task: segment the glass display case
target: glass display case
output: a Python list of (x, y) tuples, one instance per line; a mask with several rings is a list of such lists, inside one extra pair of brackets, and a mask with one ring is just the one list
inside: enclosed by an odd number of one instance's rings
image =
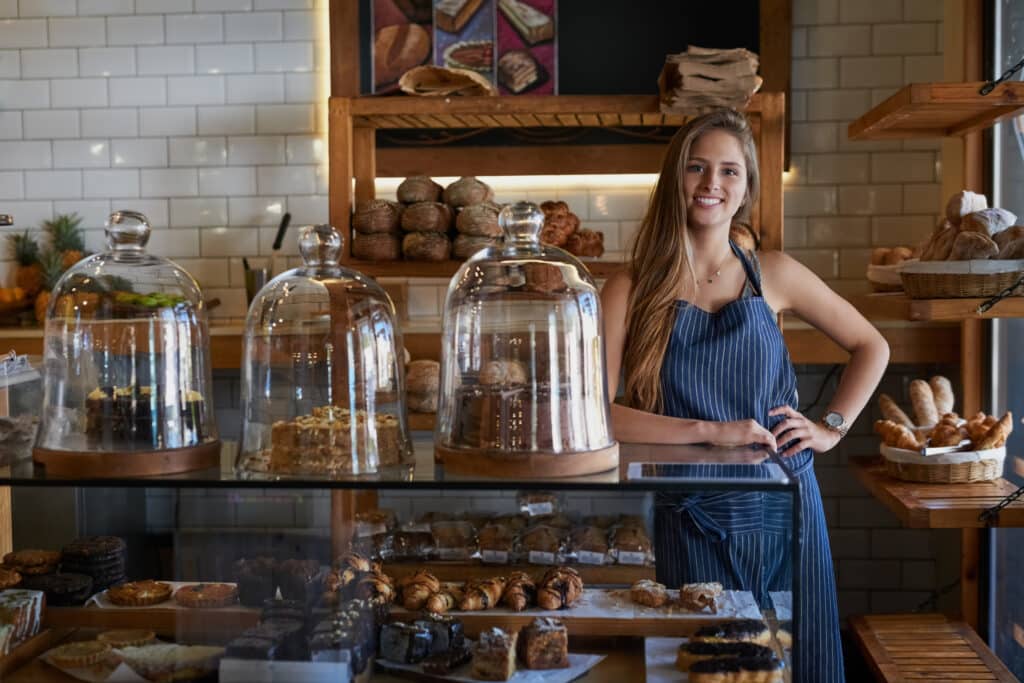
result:
[[(17, 662), (4, 669), (4, 681), (45, 680), (68, 661), (54, 663), (53, 649), (69, 642), (129, 637), (108, 631), (132, 629), (142, 648), (154, 639), (200, 669), (220, 671), (219, 680), (300, 680), (297, 667), (337, 664), (330, 681), (381, 679), (402, 666), (420, 670), (431, 649), (450, 654), (451, 638), (476, 640), (495, 629), (527, 639), (537, 623), (567, 630), (570, 665), (591, 669), (589, 681), (623, 681), (640, 669), (680, 677), (675, 664), (688, 654), (683, 639), (713, 638), (722, 633), (746, 635), (774, 651), (765, 657), (799, 681), (800, 572), (784, 572), (786, 582), (762, 601), (733, 584), (730, 576), (715, 577), (721, 584), (657, 585), (662, 552), (650, 521), (653, 503), (661, 496), (700, 498), (724, 491), (763, 492), (789, 501), (794, 522), (801, 516), (799, 486), (783, 459), (760, 450), (623, 444), (621, 468), (584, 477), (535, 478), (457, 476), (433, 461), (433, 444), (425, 439), (415, 442), (415, 467), (408, 473), (331, 480), (298, 477), (272, 482), (251, 479), (229, 469), (150, 478), (76, 482), (25, 466), (0, 472), (0, 486), (14, 486), (14, 548), (7, 567), (43, 568), (0, 595), (0, 602), (47, 594), (38, 619), (24, 626), (42, 631), (41, 640), (18, 638), (10, 645)], [(508, 525), (514, 545), (525, 545), (532, 529), (547, 526), (567, 539), (556, 557), (527, 554), (502, 558), (481, 554), (489, 526)], [(66, 496), (74, 497), (77, 510), (59, 531), (38, 522)], [(795, 566), (802, 550), (798, 533), (783, 547)], [(145, 670), (145, 657), (133, 650), (123, 666)], [(438, 550), (455, 547), (466, 551), (459, 559), (443, 559)], [(128, 584), (106, 588), (111, 571), (120, 571)], [(60, 557), (61, 574), (38, 563), (49, 556)], [(626, 556), (644, 544), (651, 562)], [(467, 676), (472, 662), (457, 670)]]
[(213, 409), (208, 326), (204, 301), (196, 281), (175, 263), (145, 251), (151, 229), (145, 216), (133, 211), (117, 211), (110, 216), (106, 230), (108, 250), (81, 260), (64, 274), (51, 292), (46, 316), (44, 346), (44, 384), (41, 420), (32, 457), (52, 473), (77, 476), (146, 475), (208, 467), (218, 462), (220, 447)]
[(579, 475), (607, 470), (618, 465), (618, 446), (611, 436), (598, 289), (581, 261), (561, 249), (540, 244), (544, 215), (536, 205), (523, 202), (504, 207), (498, 218), (505, 237), (502, 245), (480, 250), (461, 266), (449, 284), (443, 316), (442, 355), (435, 455), (453, 471), (469, 473), (501, 472), (510, 476)]
[(246, 319), (242, 372), (242, 418), (241, 445), (237, 465), (240, 472), (259, 477), (313, 476), (330, 477), (372, 474), (389, 467), (407, 467), (412, 461), (406, 414), (401, 333), (396, 322), (395, 308), (387, 293), (375, 281), (336, 263), (343, 243), (339, 233), (328, 224), (302, 228), (298, 245), (305, 265), (276, 276), (255, 295)]

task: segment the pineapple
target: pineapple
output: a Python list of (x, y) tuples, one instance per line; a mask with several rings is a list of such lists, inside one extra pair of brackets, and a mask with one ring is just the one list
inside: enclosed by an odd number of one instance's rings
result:
[(41, 254), (40, 263), (42, 275), (42, 289), (36, 297), (34, 307), (36, 320), (41, 324), (45, 323), (47, 309), (51, 296), (52, 291), (65, 271), (63, 254), (55, 249), (49, 249)]
[(84, 234), (79, 226), (83, 219), (76, 214), (59, 214), (51, 221), (44, 221), (43, 227), (50, 237), (52, 249), (61, 254), (64, 270), (68, 269), (84, 257)]
[(29, 231), (25, 229), (24, 233), (9, 234), (7, 238), (19, 265), (16, 271), (15, 280), (16, 286), (24, 290), (29, 298), (36, 295), (42, 287), (42, 275), (39, 260), (40, 251), (38, 243), (30, 236)]

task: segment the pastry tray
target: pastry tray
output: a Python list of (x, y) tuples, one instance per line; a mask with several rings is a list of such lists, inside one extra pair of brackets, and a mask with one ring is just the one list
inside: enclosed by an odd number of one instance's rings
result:
[[(563, 669), (535, 670), (524, 669), (518, 666), (513, 676), (509, 679), (510, 683), (567, 683), (585, 675), (605, 658), (605, 655), (589, 654), (577, 654), (569, 653), (570, 667)], [(434, 675), (424, 673), (420, 664), (399, 664), (378, 658), (375, 663), (376, 668), (401, 676), (407, 675), (417, 680), (436, 681), (449, 681), (455, 683), (478, 683), (471, 675), (471, 663), (464, 664), (448, 675)]]
[[(171, 586), (172, 590), (171, 595), (167, 600), (154, 604), (142, 606), (128, 606), (116, 605), (108, 599), (106, 590), (99, 592), (88, 599), (84, 607), (98, 607), (103, 609), (126, 610), (182, 610), (191, 612), (198, 610), (216, 610), (233, 608), (237, 610), (240, 606), (237, 602), (223, 607), (205, 607), (201, 608), (187, 607), (178, 604), (173, 597), (179, 588), (202, 583), (209, 584), (215, 582), (189, 582), (159, 581)], [(231, 582), (225, 585), (236, 585)]]
[[(508, 630), (517, 630), (541, 616), (555, 617), (563, 621), (572, 636), (687, 636), (703, 626), (738, 619), (762, 619), (763, 615), (749, 591), (723, 591), (717, 613), (689, 611), (673, 604), (678, 598), (678, 591), (670, 590), (670, 604), (660, 608), (645, 607), (631, 602), (628, 590), (584, 589), (582, 598), (570, 608), (559, 610), (544, 610), (534, 607), (517, 613), (506, 607), (470, 612), (454, 610), (449, 613), (462, 621), (467, 634), (474, 636), (482, 630), (495, 626)], [(414, 618), (418, 613), (396, 606), (391, 611), (392, 618), (399, 620)]]

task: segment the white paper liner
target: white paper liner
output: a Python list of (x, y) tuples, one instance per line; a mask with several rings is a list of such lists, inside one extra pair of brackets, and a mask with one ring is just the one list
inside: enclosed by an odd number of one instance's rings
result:
[(778, 622), (788, 621), (792, 619), (792, 593), (788, 591), (769, 592), (776, 614), (776, 618)]
[(907, 262), (893, 265), (868, 265), (866, 276), (868, 280), (879, 284), (892, 285), (901, 285), (902, 281), (899, 273)]
[[(184, 586), (196, 585), (201, 583), (208, 584), (214, 582), (189, 582), (159, 581), (170, 585), (172, 589), (171, 597), (163, 602), (151, 605), (141, 606), (127, 606), (117, 605), (110, 601), (105, 590), (90, 597), (85, 603), (86, 607), (94, 606), (106, 609), (135, 610), (146, 609), (169, 609), (190, 610), (197, 609), (179, 605), (173, 598), (174, 593), (180, 588)], [(235, 603), (225, 607), (239, 608), (239, 604)], [(202, 608), (206, 610), (215, 608)], [(236, 585), (232, 583), (227, 585)]]
[(119, 662), (115, 668), (111, 669), (109, 665), (95, 665), (91, 667), (72, 668), (57, 666), (51, 662), (48, 651), (40, 657), (43, 661), (64, 673), (77, 679), (91, 683), (148, 683), (146, 679), (138, 675), (126, 664)]
[(688, 675), (675, 668), (678, 647), (687, 640), (683, 638), (650, 638), (645, 638), (646, 683), (678, 683), (682, 681), (688, 681)]
[[(508, 680), (513, 683), (567, 683), (585, 675), (605, 658), (605, 655), (585, 654), (577, 654), (569, 653), (569, 659), (570, 667), (563, 669), (535, 670), (524, 669), (518, 666), (512, 677)], [(470, 674), (472, 666), (470, 662), (458, 668), (452, 673), (446, 676), (436, 676), (445, 680), (461, 683), (478, 683), (478, 679), (473, 678)], [(421, 673), (423, 668), (417, 664), (399, 664), (378, 658), (375, 665), (382, 670), (396, 670)]]
[[(1005, 446), (999, 448), (980, 451), (956, 451), (922, 455), (916, 451), (893, 448), (882, 443), (880, 449), (882, 454), (887, 460), (898, 463), (931, 465), (944, 464), (955, 464), (977, 462), (984, 460), (996, 460), (1000, 463), (1005, 462), (1006, 452)], [(947, 449), (928, 449), (929, 452)]]
[(1024, 259), (976, 259), (964, 261), (925, 261), (909, 262), (904, 265), (900, 272), (907, 273), (976, 274), (990, 274), (1006, 272), (1015, 272), (1024, 271)]
[[(628, 589), (610, 590), (585, 588), (580, 599), (569, 608), (560, 610), (544, 610), (534, 607), (518, 612), (503, 606), (486, 610), (467, 612), (453, 610), (448, 613), (454, 616), (466, 614), (509, 615), (532, 617), (548, 616), (558, 618), (632, 619), (638, 618), (691, 619), (706, 621), (709, 616), (731, 619), (762, 619), (763, 615), (750, 591), (724, 591), (718, 600), (719, 607), (717, 613), (713, 615), (708, 611), (697, 612), (684, 609), (678, 605), (678, 590), (669, 590), (670, 602), (661, 608), (653, 608), (635, 604), (630, 598)], [(396, 616), (411, 615), (415, 613), (395, 605), (390, 612)]]

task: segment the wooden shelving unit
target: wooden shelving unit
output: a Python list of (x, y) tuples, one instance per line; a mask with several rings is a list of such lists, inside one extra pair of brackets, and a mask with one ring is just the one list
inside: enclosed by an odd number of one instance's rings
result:
[[(851, 458), (853, 470), (857, 477), (874, 496), (894, 513), (905, 526), (912, 528), (982, 528), (986, 525), (978, 520), (981, 512), (997, 504), (1007, 495), (1015, 491), (1018, 487), (1005, 479), (967, 484), (928, 484), (898, 480), (887, 476), (884, 465), (876, 455)], [(1018, 500), (1001, 511), (993, 526), (1004, 527), (1024, 527), (1024, 500)]]
[[(525, 564), (505, 565), (485, 564), (478, 561), (461, 562), (455, 561), (428, 561), (424, 562), (386, 562), (383, 571), (397, 580), (418, 570), (425, 569), (442, 581), (464, 581), (482, 579), (518, 571), (539, 576), (551, 567), (541, 565)], [(591, 565), (569, 564), (580, 573), (585, 585), (630, 585), (638, 580), (655, 578), (655, 567), (622, 565)]]
[(918, 322), (958, 322), (962, 320), (1024, 317), (1024, 297), (1009, 297), (999, 302), (984, 313), (978, 313), (978, 307), (988, 300), (983, 298), (933, 299), (912, 299), (902, 293), (894, 294), (874, 294), (857, 297), (854, 304), (868, 318), (874, 320), (906, 320)]
[(962, 83), (928, 83), (908, 85), (849, 124), (848, 137), (852, 140), (876, 140), (958, 136), (985, 129), (1001, 119), (1012, 115), (1024, 107), (1024, 82), (1008, 82), (998, 85), (989, 95), (981, 95), (979, 91), (985, 82), (966, 82)]
[[(656, 96), (628, 95), (602, 96), (512, 96), (451, 98), (383, 97), (331, 97), (329, 102), (330, 148), (330, 218), (333, 225), (343, 227), (351, 238), (350, 217), (355, 201), (374, 198), (378, 163), (377, 130), (418, 129), (572, 128), (675, 127), (684, 124), (689, 115), (661, 113)], [(782, 180), (785, 129), (784, 93), (759, 93), (753, 97), (746, 111), (757, 145), (762, 186), (759, 201), (751, 217), (765, 249), (782, 248)], [(556, 157), (540, 146), (515, 147), (501, 159), (500, 175), (573, 173), (577, 162), (584, 173), (600, 172), (600, 155), (594, 156), (595, 147), (564, 148)], [(428, 263), (412, 261), (370, 262), (352, 259), (350, 238), (342, 261), (372, 276), (451, 278), (461, 261)], [(448, 174), (482, 175), (495, 168), (493, 148), (470, 148), (448, 149), (444, 162), (455, 165)], [(435, 150), (410, 150), (409, 154), (395, 154), (392, 148), (386, 162), (389, 174), (400, 176), (426, 172), (437, 173), (444, 167), (440, 161), (427, 159)], [(605, 278), (623, 266), (619, 262), (587, 262), (586, 266), (596, 278)], [(657, 171), (664, 145), (643, 145), (659, 153), (643, 155), (646, 168), (629, 167), (631, 171)], [(610, 162), (605, 172), (620, 172), (619, 161)], [(566, 150), (581, 149), (578, 161)], [(474, 170), (474, 159), (479, 159), (479, 170)], [(610, 150), (618, 145), (607, 145), (602, 148)]]

